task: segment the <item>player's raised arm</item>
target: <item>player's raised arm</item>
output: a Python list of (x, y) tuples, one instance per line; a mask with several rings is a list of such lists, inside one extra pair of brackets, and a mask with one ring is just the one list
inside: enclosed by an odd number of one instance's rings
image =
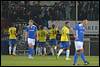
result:
[(15, 26), (15, 34), (17, 37), (18, 33), (17, 35), (17, 30)]
[(27, 27), (24, 32), (25, 42), (27, 40), (28, 34), (27, 29), (28, 31)]
[(36, 26), (36, 39), (38, 42), (38, 30)]
[(8, 30), (8, 35), (10, 35), (10, 27)]
[(39, 35), (37, 30), (36, 35), (36, 39), (38, 42), (39, 38)]
[(74, 28), (69, 27), (71, 28), (69, 28), (72, 33), (74, 38), (76, 38), (76, 35), (74, 30), (72, 29)]
[[(76, 37), (75, 30), (74, 32), (73, 28), (68, 25), (67, 25), (70, 31), (73, 35), (74, 39)], [(70, 22), (65, 22), (68, 23)]]

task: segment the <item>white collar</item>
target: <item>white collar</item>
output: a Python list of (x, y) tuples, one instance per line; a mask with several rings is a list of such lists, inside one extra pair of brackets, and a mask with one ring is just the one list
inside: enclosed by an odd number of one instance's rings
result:
[(83, 26), (82, 22), (80, 25), (79, 23), (79, 26)]

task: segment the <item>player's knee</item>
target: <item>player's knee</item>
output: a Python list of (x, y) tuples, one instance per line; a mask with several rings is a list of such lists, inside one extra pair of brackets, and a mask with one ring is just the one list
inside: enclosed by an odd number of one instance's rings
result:
[(77, 50), (77, 54), (79, 55), (80, 54), (80, 50)]
[(85, 51), (82, 49), (81, 48), (80, 53), (83, 53)]
[(79, 55), (82, 51), (83, 53), (83, 49), (79, 49), (78, 51), (77, 49), (77, 54)]
[(83, 52), (83, 47), (81, 50), (80, 48), (80, 52)]
[(28, 48), (33, 48), (32, 44), (27, 45), (30, 47)]

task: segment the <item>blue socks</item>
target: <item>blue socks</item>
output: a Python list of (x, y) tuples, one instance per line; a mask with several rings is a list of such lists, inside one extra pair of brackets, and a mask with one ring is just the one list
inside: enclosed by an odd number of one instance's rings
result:
[(32, 57), (33, 53), (33, 48), (29, 48), (28, 51), (29, 49), (29, 55), (31, 55)]
[[(74, 57), (74, 64), (76, 64), (78, 59), (78, 55), (77, 52), (75, 52)], [(84, 62), (84, 63), (88, 62), (86, 60), (83, 52), (81, 52), (80, 55), (82, 59)]]
[(74, 57), (74, 64), (76, 64), (78, 59), (78, 56), (77, 52), (75, 52)]
[(80, 54), (82, 59), (84, 62), (85, 64), (86, 62), (86, 60), (83, 52), (80, 53), (82, 54)]

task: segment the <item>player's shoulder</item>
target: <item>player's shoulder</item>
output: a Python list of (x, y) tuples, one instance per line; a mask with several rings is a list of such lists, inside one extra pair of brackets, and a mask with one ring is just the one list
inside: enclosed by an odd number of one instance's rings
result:
[(16, 27), (13, 27), (13, 29), (16, 29)]
[(61, 28), (64, 29), (64, 26)]
[(36, 25), (32, 25), (32, 27), (38, 27)]
[(31, 25), (36, 29), (37, 29), (37, 26), (35, 25)]
[(15, 27), (11, 27), (8, 29), (17, 29)]
[(66, 29), (68, 27), (64, 26), (63, 25), (62, 29)]
[(76, 26), (77, 27), (81, 26), (81, 23), (80, 22), (76, 23), (75, 27)]
[(80, 23), (79, 22), (78, 27), (83, 27), (83, 25), (84, 24)]

